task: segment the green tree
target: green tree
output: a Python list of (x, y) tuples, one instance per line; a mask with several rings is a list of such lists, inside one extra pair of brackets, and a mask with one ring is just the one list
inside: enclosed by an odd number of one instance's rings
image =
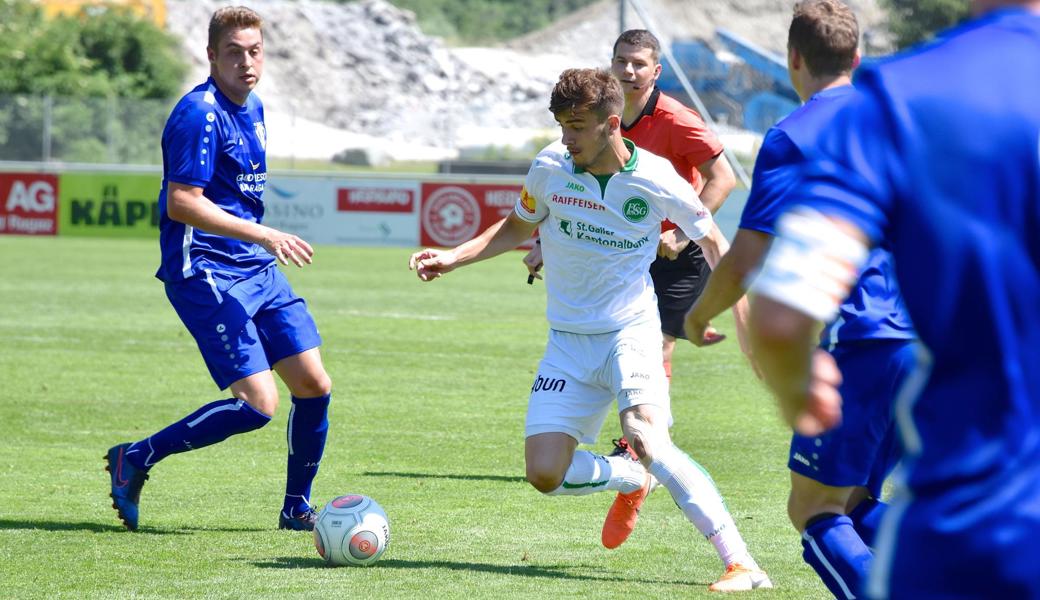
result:
[(938, 32), (959, 22), (970, 14), (968, 0), (883, 0), (883, 6), (887, 9), (889, 29), (895, 37), (898, 48), (903, 48), (931, 38)]
[(37, 160), (44, 156), (41, 143), (43, 122), (49, 123), (52, 142), (51, 156), (69, 161), (154, 161), (161, 128), (173, 97), (179, 92), (188, 67), (180, 54), (180, 42), (148, 21), (119, 8), (89, 8), (79, 15), (45, 19), (37, 4), (29, 0), (0, 0), (0, 159)]

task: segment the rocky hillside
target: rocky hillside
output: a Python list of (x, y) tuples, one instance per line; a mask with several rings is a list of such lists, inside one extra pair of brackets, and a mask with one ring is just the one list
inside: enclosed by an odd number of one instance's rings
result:
[[(624, 17), (626, 28), (652, 28), (664, 41), (696, 38), (712, 41), (718, 28), (728, 29), (761, 47), (781, 55), (785, 55), (787, 32), (794, 0), (629, 0)], [(524, 52), (546, 49), (592, 60), (605, 60), (609, 58), (614, 32), (618, 32), (620, 18), (618, 0), (600, 0), (549, 27), (509, 42), (507, 46)], [(846, 0), (859, 19), (867, 52), (872, 54), (887, 51), (891, 45), (882, 26), (884, 14), (877, 0)], [(635, 7), (636, 2), (644, 7), (652, 24), (644, 23)]]
[[(267, 59), (265, 75), (257, 91), (266, 105), (272, 155), (327, 158), (347, 148), (365, 148), (373, 158), (424, 159), (451, 156), (459, 146), (516, 145), (554, 126), (546, 109), (549, 92), (562, 68), (605, 65), (618, 27), (618, 0), (602, 0), (545, 29), (496, 48), (446, 48), (440, 40), (424, 35), (411, 12), (401, 10), (384, 0), (363, 0), (345, 5), (311, 0), (252, 0), (249, 4), (265, 18)], [(725, 27), (766, 48), (783, 52), (792, 0), (642, 0), (664, 37), (714, 37), (715, 27)], [(205, 47), (208, 19), (215, 9), (227, 3), (208, 0), (168, 0), (168, 29), (182, 37), (194, 67), (187, 89), (208, 75)], [(869, 32), (881, 16), (875, 0), (852, 0)], [(645, 26), (631, 9), (626, 16), (627, 27)]]

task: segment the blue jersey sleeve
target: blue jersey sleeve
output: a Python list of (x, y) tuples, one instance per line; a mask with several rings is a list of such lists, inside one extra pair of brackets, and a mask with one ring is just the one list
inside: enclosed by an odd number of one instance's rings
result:
[(167, 129), (164, 143), (167, 160), (167, 179), (174, 182), (201, 187), (206, 187), (213, 177), (220, 134), (215, 106), (204, 101), (185, 102), (178, 111), (173, 121)]
[(800, 167), (804, 160), (803, 154), (782, 129), (774, 127), (767, 132), (755, 163), (752, 186), (748, 199), (743, 210), (739, 228), (758, 231), (775, 237), (776, 220), (790, 201), (788, 195), (800, 178)]
[(861, 229), (875, 244), (884, 239), (896, 199), (904, 188), (904, 170), (895, 119), (872, 92), (873, 79), (868, 72), (857, 80), (857, 95), (835, 117), (833, 123), (824, 134), (820, 146), (820, 155), (807, 162), (798, 189), (794, 194), (793, 204), (803, 204), (849, 221)]

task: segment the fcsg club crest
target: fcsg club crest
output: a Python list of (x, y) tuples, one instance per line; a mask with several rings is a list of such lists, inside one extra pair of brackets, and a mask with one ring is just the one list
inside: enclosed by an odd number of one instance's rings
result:
[(266, 151), (266, 129), (264, 124), (261, 120), (261, 122), (254, 122), (254, 129), (258, 140), (262, 148)]

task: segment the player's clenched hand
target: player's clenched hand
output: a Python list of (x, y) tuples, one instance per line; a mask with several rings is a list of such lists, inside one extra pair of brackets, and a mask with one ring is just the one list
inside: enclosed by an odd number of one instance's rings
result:
[(806, 436), (816, 436), (838, 425), (841, 421), (842, 412), (841, 408), (842, 400), (838, 389), (842, 381), (842, 376), (832, 355), (818, 348), (813, 354), (809, 385), (804, 405), (800, 407), (784, 404), (782, 408), (788, 421), (797, 432)]
[(281, 264), (288, 265), (290, 261), (299, 267), (312, 263), (313, 249), (307, 242), (295, 235), (268, 228), (266, 234), (260, 243), (264, 248), (278, 259)]
[(409, 270), (415, 270), (420, 280), (425, 281), (429, 281), (439, 277), (453, 270), (457, 259), (453, 252), (433, 249), (425, 249), (411, 255), (409, 262)]
[(524, 256), (523, 261), (529, 272), (529, 281), (531, 278), (542, 279), (542, 278), (538, 271), (543, 267), (541, 244), (535, 244), (533, 248)]
[(720, 333), (708, 322), (701, 323), (692, 318), (693, 312), (688, 313), (684, 322), (684, 332), (690, 342), (699, 347), (706, 347), (720, 342), (726, 339), (726, 335)]
[(673, 230), (662, 232), (660, 236), (657, 254), (670, 260), (675, 260), (678, 256), (690, 243), (690, 239), (679, 229), (673, 229)]

